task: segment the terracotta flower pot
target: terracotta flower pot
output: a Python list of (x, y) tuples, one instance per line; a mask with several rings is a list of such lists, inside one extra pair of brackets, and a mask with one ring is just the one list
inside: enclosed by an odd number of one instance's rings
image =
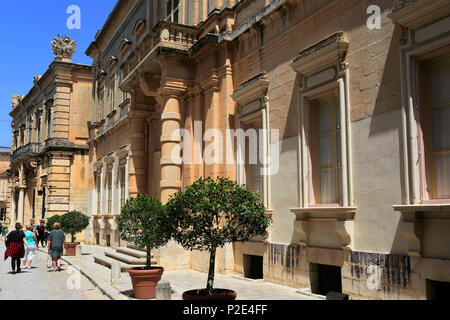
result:
[(138, 299), (151, 299), (155, 298), (156, 294), (156, 287), (157, 283), (161, 280), (162, 275), (165, 269), (161, 267), (152, 267), (149, 271), (142, 268), (137, 268), (129, 269), (128, 271), (131, 277), (133, 288), (134, 297)]
[(194, 289), (196, 290), (192, 290), (184, 292), (182, 296), (183, 300), (194, 300), (209, 301), (228, 300), (228, 301), (236, 299), (237, 295), (236, 291), (225, 289), (213, 289), (214, 293), (213, 295), (208, 295), (207, 290), (205, 289)]
[(81, 243), (77, 242), (69, 242), (71, 243), (66, 243), (65, 250), (66, 248), (66, 255), (69, 256), (75, 256), (76, 254), (76, 247)]

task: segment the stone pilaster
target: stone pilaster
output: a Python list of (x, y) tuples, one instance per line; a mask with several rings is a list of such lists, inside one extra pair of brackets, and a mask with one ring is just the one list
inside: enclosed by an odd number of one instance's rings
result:
[[(219, 102), (218, 81), (215, 77), (211, 77), (201, 85), (204, 90), (204, 101), (205, 109), (204, 128), (205, 132), (213, 133), (213, 130), (217, 131), (220, 130), (219, 121)], [(221, 151), (223, 147), (223, 141), (221, 141), (222, 135), (220, 137), (216, 135), (207, 134), (203, 137), (205, 142), (204, 158), (205, 156), (204, 171), (204, 177), (211, 177), (214, 179), (218, 177), (220, 166), (220, 162), (223, 162)]]
[(20, 187), (19, 189), (18, 208), (18, 212), (17, 221), (15, 222), (20, 222), (22, 225), (24, 222), (24, 203), (25, 189), (24, 187)]
[(14, 188), (12, 188), (11, 193), (11, 203), (9, 215), (10, 221), (10, 229), (13, 230), (12, 228), (13, 228), (16, 222), (16, 193)]
[(71, 93), (72, 87), (72, 76), (70, 70), (65, 71), (61, 70), (58, 70), (57, 77), (57, 85), (55, 94), (55, 98), (53, 103), (52, 122), (51, 131), (52, 129), (52, 137), (65, 138), (69, 138), (70, 114)]
[(46, 218), (56, 215), (60, 215), (69, 211), (70, 189), (70, 179), (71, 157), (74, 155), (70, 152), (50, 152), (50, 163), (48, 175), (48, 196), (47, 194), (48, 204)]

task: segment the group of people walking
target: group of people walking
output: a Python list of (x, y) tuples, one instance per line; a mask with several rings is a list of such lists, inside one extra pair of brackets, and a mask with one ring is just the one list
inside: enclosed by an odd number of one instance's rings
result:
[(31, 265), (36, 253), (36, 249), (39, 248), (39, 241), (42, 247), (48, 247), (48, 253), (52, 259), (52, 271), (61, 271), (61, 256), (62, 256), (65, 243), (65, 235), (61, 228), (61, 223), (54, 223), (54, 230), (48, 234), (48, 239), (46, 236), (46, 230), (43, 223), (41, 223), (34, 233), (31, 226), (27, 226), (25, 232), (22, 231), (23, 227), (20, 223), (16, 223), (15, 230), (7, 234), (5, 244), (7, 248), (4, 255), (5, 262), (10, 256), (11, 260), (12, 274), (21, 273), (21, 261), (23, 264), (23, 268), (31, 269)]

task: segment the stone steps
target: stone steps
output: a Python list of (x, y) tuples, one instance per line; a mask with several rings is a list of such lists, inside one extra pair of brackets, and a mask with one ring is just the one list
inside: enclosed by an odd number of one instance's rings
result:
[[(112, 258), (105, 256), (97, 255), (95, 256), (94, 257), (94, 262), (98, 264), (102, 265), (106, 267), (111, 268), (112, 264), (119, 261)], [(120, 262), (121, 270), (121, 272), (126, 272), (130, 269), (138, 267), (143, 267), (146, 265), (131, 265), (124, 263)]]
[[(146, 263), (146, 258), (138, 258), (124, 254), (116, 252), (107, 252), (109, 251), (105, 252), (105, 256), (112, 258), (121, 262), (123, 262), (130, 265), (145, 265)], [(157, 262), (155, 261), (157, 260), (152, 259), (152, 264)]]
[[(109, 250), (104, 252), (104, 255), (98, 255), (94, 256), (94, 261), (99, 264), (110, 268), (114, 262), (119, 262), (121, 266), (121, 271), (126, 273), (129, 269), (137, 267), (145, 267), (146, 263), (146, 251), (130, 245), (125, 248), (124, 247), (118, 248), (114, 251)], [(153, 258), (153, 254), (151, 264), (156, 266), (157, 261)]]
[[(146, 259), (147, 253), (143, 251), (129, 248), (125, 248), (121, 247), (116, 249), (117, 252), (137, 258), (142, 258)], [(153, 255), (152, 256), (153, 258)]]
[(127, 248), (134, 250), (139, 251), (146, 253), (146, 249), (141, 248), (136, 246), (132, 244), (127, 244)]

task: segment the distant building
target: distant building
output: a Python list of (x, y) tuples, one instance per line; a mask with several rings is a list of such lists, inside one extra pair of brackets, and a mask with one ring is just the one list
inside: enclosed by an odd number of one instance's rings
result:
[(91, 90), (92, 74), (90, 66), (73, 63), (71, 59), (77, 43), (66, 37), (62, 38), (57, 36), (52, 43), (55, 58), (43, 76), (34, 76), (34, 85), (26, 96), (13, 95), (11, 113), (13, 134), (10, 176), (10, 191), (7, 212), (11, 227), (17, 222), (24, 224), (36, 224), (54, 215), (61, 215), (75, 208), (87, 213), (88, 149), (86, 142), (88, 138), (87, 122), (91, 115)]
[(0, 147), (0, 220), (3, 224), (7, 224), (7, 219), (6, 215), (8, 196), (8, 171), (10, 164), (11, 147)]

